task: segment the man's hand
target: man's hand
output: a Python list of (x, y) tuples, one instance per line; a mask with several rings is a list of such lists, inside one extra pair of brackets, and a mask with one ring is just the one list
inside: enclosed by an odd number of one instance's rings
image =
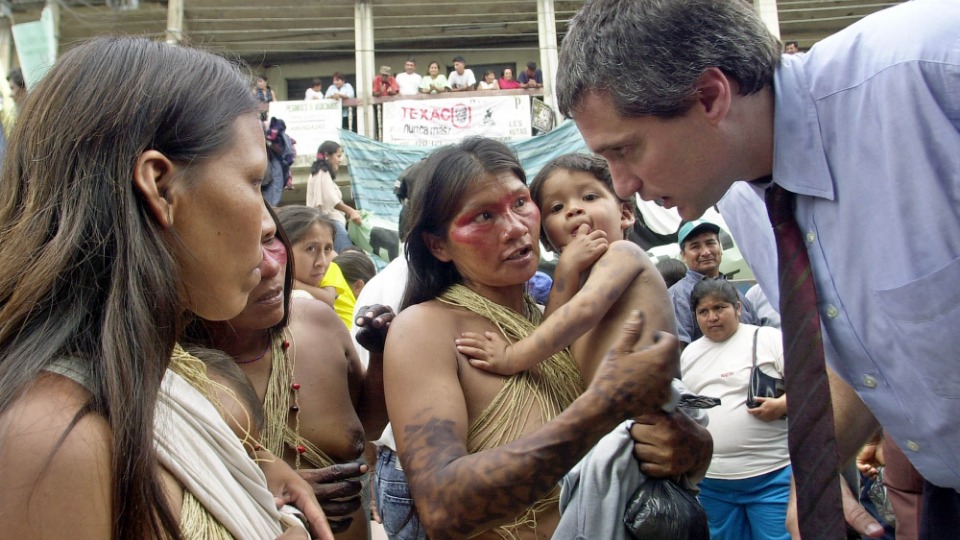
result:
[(681, 413), (668, 413), (661, 411), (655, 411), (638, 417), (629, 432), (634, 441), (634, 455), (640, 462), (640, 468), (645, 475), (659, 478), (687, 474), (691, 481), (695, 483), (700, 480), (708, 468), (713, 452), (713, 441), (708, 431), (686, 415)]
[[(884, 529), (859, 503), (842, 477), (838, 475), (840, 483), (843, 512), (846, 522), (861, 535), (877, 539), (883, 535)], [(796, 487), (792, 477), (790, 496), (787, 510), (786, 527), (793, 540), (801, 540), (797, 511)]]
[(385, 305), (375, 304), (361, 307), (354, 322), (358, 329), (356, 335), (357, 342), (371, 353), (383, 353), (386, 336), (391, 322), (395, 316), (393, 309)]
[(877, 476), (879, 467), (884, 465), (883, 451), (881, 442), (879, 437), (865, 444), (858, 454), (856, 460), (856, 465), (859, 472), (867, 477), (872, 478)]
[(786, 394), (776, 398), (771, 398), (758, 396), (753, 399), (759, 404), (757, 407), (747, 409), (747, 413), (765, 422), (769, 422), (780, 419), (787, 413)]
[(298, 470), (299, 475), (309, 484), (321, 507), (328, 518), (330, 527), (334, 533), (339, 533), (348, 529), (352, 523), (353, 518), (349, 516), (361, 506), (361, 482), (359, 478), (369, 470), (367, 465), (354, 462), (349, 463), (337, 464), (320, 469)]

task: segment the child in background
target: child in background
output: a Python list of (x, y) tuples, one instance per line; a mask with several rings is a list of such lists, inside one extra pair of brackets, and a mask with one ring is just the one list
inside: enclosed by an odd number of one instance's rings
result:
[(481, 81), (479, 81), (477, 89), (480, 90), (499, 90), (500, 88), (495, 73), (491, 70), (486, 70)]
[(598, 157), (580, 154), (567, 154), (554, 159), (544, 166), (531, 183), (531, 197), (541, 210), (542, 235), (551, 247), (561, 253), (545, 312), (546, 320), (527, 338), (509, 345), (500, 334), (489, 332), (484, 334), (464, 333), (456, 342), (458, 351), (468, 357), (473, 366), (504, 375), (509, 375), (531, 368), (568, 345), (587, 383), (605, 353), (613, 347), (629, 315), (639, 309), (645, 314), (645, 325), (655, 331), (676, 332), (670, 301), (662, 278), (644, 251), (634, 243), (624, 240), (626, 231), (634, 222), (632, 201), (617, 198), (606, 161)]
[(325, 289), (320, 285), (337, 253), (334, 247), (337, 231), (336, 223), (325, 217), (319, 209), (307, 206), (291, 205), (276, 209), (278, 220), (290, 240), (295, 271), (293, 296), (312, 297), (334, 306), (338, 293), (332, 288)]

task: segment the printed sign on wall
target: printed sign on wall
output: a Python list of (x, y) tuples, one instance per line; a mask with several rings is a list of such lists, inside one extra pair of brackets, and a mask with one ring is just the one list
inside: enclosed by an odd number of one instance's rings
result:
[(510, 96), (499, 96), (390, 101), (382, 104), (383, 142), (412, 146), (440, 146), (455, 143), (468, 136), (479, 135), (505, 141), (525, 139), (531, 137), (530, 97), (523, 95)]
[(275, 117), (285, 121), (287, 129), (287, 134), (296, 141), (297, 149), (297, 156), (294, 166), (308, 166), (313, 163), (318, 148), (324, 141), (331, 140), (340, 142), (339, 130), (342, 124), (341, 101), (331, 99), (330, 100), (292, 101), (283, 101), (271, 102), (268, 111), (268, 118)]

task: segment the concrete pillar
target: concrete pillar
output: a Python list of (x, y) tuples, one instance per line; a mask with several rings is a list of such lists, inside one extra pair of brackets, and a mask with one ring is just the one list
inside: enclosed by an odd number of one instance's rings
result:
[(372, 76), (375, 72), (374, 59), (374, 41), (373, 4), (372, 0), (357, 0), (355, 4), (356, 85), (355, 90), (360, 103), (357, 109), (356, 124), (358, 133), (369, 138), (374, 138), (374, 112), (371, 97)]
[(537, 0), (539, 45), (540, 49), (540, 68), (543, 74), (543, 101), (556, 112), (556, 99), (554, 85), (558, 64), (558, 52), (554, 0)]
[(755, 9), (769, 30), (779, 39), (781, 35), (780, 30), (779, 20), (776, 0), (753, 0), (753, 4)]
[(168, 0), (168, 8), (167, 25), (165, 33), (165, 39), (168, 44), (179, 45), (183, 42), (184, 20), (184, 0)]

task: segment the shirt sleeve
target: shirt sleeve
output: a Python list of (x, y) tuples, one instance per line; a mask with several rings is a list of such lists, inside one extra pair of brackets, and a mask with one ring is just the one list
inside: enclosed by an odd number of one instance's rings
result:
[(674, 308), (677, 325), (678, 335), (678, 339), (682, 342), (687, 344), (691, 343), (693, 331), (692, 326), (694, 322), (691, 308), (688, 299), (684, 299), (678, 287), (671, 287), (669, 292)]

